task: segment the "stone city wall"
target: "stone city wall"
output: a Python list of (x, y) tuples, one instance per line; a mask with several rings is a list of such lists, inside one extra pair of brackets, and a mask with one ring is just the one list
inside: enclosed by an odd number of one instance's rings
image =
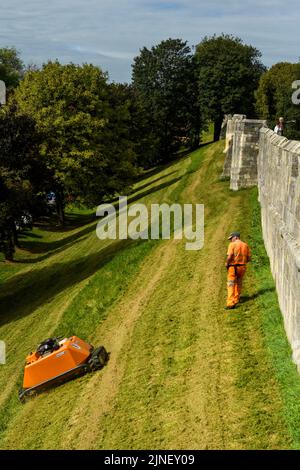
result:
[[(294, 360), (300, 373), (300, 141), (290, 141), (283, 137), (279, 136), (266, 127), (265, 121), (243, 119), (228, 121), (226, 142), (227, 156), (231, 145), (230, 184), (230, 188), (234, 190), (258, 184), (264, 242), (270, 261), (271, 269), (275, 282), (280, 306), (283, 316), (286, 333), (292, 347)], [(228, 174), (228, 163), (225, 159), (226, 173)]]
[(258, 164), (258, 181), (259, 199), (261, 206), (262, 223), (264, 242), (269, 257), (272, 272), (276, 285), (279, 303), (283, 315), (286, 332), (293, 350), (294, 359), (300, 373), (300, 172), (300, 141), (290, 141), (276, 134), (271, 129), (263, 128), (260, 133)]

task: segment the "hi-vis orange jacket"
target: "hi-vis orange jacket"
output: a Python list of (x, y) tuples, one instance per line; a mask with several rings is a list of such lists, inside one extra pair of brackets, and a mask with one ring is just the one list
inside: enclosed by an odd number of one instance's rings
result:
[(245, 265), (249, 262), (251, 258), (251, 254), (249, 246), (245, 243), (240, 240), (236, 240), (235, 242), (231, 242), (229, 245), (228, 249), (227, 256), (231, 256), (230, 262), (229, 264), (233, 266), (236, 265)]

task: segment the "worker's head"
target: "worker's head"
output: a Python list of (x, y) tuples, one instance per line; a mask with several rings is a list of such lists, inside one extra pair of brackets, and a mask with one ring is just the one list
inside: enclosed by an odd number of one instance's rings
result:
[(231, 240), (229, 241), (233, 242), (237, 240), (240, 239), (240, 233), (238, 232), (232, 232), (228, 238), (228, 240)]

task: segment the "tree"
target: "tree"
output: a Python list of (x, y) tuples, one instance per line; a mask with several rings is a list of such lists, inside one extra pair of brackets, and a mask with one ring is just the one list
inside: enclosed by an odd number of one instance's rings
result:
[(133, 146), (133, 150), (135, 155), (136, 163), (139, 168), (148, 168), (156, 164), (157, 160), (157, 156), (155, 153), (154, 137), (151, 128), (149, 128), (149, 117), (139, 102), (137, 92), (133, 85), (123, 84), (111, 84), (111, 92), (119, 95), (123, 103), (126, 103), (127, 113), (126, 125), (127, 131), (126, 137), (127, 137)]
[(4, 253), (7, 260), (12, 260), (15, 249), (15, 245), (18, 245), (16, 226), (17, 223), (21, 225), (22, 218), (27, 211), (31, 212), (34, 194), (38, 193), (43, 170), (38, 154), (38, 150), (39, 138), (34, 121), (26, 116), (20, 116), (16, 114), (14, 107), (5, 107), (0, 113), (0, 223), (0, 250)]
[(228, 35), (223, 35), (219, 36), (205, 37), (201, 43), (197, 45), (195, 55), (198, 68), (199, 98), (199, 103), (201, 111), (207, 120), (212, 120), (214, 123), (214, 141), (219, 140), (223, 118), (225, 114), (232, 114), (236, 113), (245, 114), (249, 117), (254, 117), (255, 113), (255, 102), (254, 93), (258, 86), (260, 76), (266, 70), (260, 60), (261, 54), (257, 49), (251, 46), (243, 44), (241, 39)]
[(6, 85), (7, 90), (9, 91), (17, 86), (22, 75), (24, 69), (24, 65), (21, 59), (20, 59), (18, 51), (13, 47), (11, 48), (0, 48), (0, 80), (4, 81)]
[(130, 100), (127, 91), (126, 85), (112, 83), (107, 86), (107, 119), (98, 138), (101, 145), (100, 149), (101, 153), (96, 151), (95, 158), (83, 165), (77, 179), (77, 187), (79, 191), (77, 193), (85, 203), (91, 206), (98, 204), (106, 197), (128, 192), (137, 173), (135, 145), (131, 129), (131, 125)]
[(142, 119), (142, 125), (148, 138), (144, 143), (143, 154), (148, 157), (144, 159), (154, 163), (158, 161), (168, 161), (173, 154), (184, 144), (190, 148), (196, 148), (199, 142), (200, 118), (197, 97), (197, 86), (195, 62), (187, 43), (179, 39), (168, 39), (153, 47), (149, 50), (145, 46), (141, 51), (139, 56), (134, 59), (133, 70), (133, 86), (137, 101), (139, 113)]
[(285, 135), (289, 138), (300, 140), (300, 106), (292, 103), (292, 95), (294, 91), (292, 87), (293, 82), (300, 79), (300, 63), (294, 63), (282, 62), (274, 65), (265, 73), (261, 77), (256, 95), (256, 105), (257, 111), (261, 118), (266, 119), (269, 125), (273, 128), (278, 117), (282, 115), (287, 123), (287, 127)]
[(64, 224), (64, 205), (67, 196), (78, 198), (87, 204), (100, 203), (103, 197), (126, 186), (134, 173), (134, 153), (125, 140), (120, 138), (126, 119), (126, 106), (111, 95), (111, 89), (107, 83), (107, 75), (96, 66), (85, 64), (81, 66), (72, 64), (62, 65), (56, 61), (47, 63), (41, 70), (31, 70), (26, 73), (15, 94), (20, 112), (33, 118), (37, 123), (38, 130), (43, 135), (43, 142), (40, 149), (41, 158), (45, 160), (48, 169), (53, 175), (53, 190), (56, 195), (57, 210), (60, 222)]

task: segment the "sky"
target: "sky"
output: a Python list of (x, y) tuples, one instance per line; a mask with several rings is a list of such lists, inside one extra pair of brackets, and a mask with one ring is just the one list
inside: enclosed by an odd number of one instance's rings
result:
[(98, 65), (109, 73), (110, 81), (123, 82), (131, 82), (131, 64), (141, 48), (145, 46), (149, 48), (167, 38), (179, 38), (187, 41), (191, 47), (197, 44), (207, 35), (226, 33), (240, 37), (243, 41), (256, 47), (263, 53), (262, 60), (268, 66), (280, 61), (298, 62), (300, 55), (300, 0), (138, 0), (0, 0), (0, 47), (14, 46), (18, 49), (25, 64), (33, 63), (38, 65), (56, 59), (63, 63), (71, 62), (78, 63), (86, 62)]

